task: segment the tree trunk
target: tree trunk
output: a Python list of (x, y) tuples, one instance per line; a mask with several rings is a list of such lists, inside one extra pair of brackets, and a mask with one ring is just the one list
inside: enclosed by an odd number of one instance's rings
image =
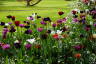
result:
[(32, 0), (26, 0), (27, 2), (27, 6), (30, 6), (30, 1)]

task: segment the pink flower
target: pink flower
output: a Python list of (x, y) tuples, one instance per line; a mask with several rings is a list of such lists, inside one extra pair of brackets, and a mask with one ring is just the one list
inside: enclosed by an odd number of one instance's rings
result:
[(89, 0), (81, 0), (83, 3), (88, 4), (89, 2)]
[(73, 18), (73, 22), (78, 22), (79, 21), (78, 18)]
[(37, 28), (38, 32), (42, 32), (43, 30), (43, 28), (38, 28), (38, 30)]
[(2, 47), (3, 50), (6, 50), (10, 48), (10, 45), (8, 44), (4, 44)]
[(29, 43), (25, 45), (26, 50), (27, 49), (30, 49), (32, 45)]
[(53, 25), (52, 23), (52, 27), (56, 27), (56, 26), (55, 22)]

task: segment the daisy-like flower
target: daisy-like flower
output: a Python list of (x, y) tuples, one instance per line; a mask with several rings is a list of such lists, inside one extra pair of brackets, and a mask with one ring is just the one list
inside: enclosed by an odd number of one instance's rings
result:
[(27, 39), (26, 41), (30, 43), (31, 44), (35, 43), (36, 39), (35, 41), (35, 38), (31, 39)]

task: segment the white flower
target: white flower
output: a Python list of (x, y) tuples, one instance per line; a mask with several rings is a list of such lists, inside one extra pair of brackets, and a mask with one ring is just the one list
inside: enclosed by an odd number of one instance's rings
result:
[(9, 24), (7, 23), (5, 23), (5, 26), (9, 26)]
[(51, 34), (55, 34), (55, 31), (51, 31)]
[(15, 41), (13, 42), (15, 43), (19, 43), (19, 41), (17, 40)]
[(74, 11), (80, 12), (80, 10), (78, 9), (74, 9)]
[(26, 41), (32, 44), (36, 41), (34, 37), (33, 39), (27, 39)]
[(57, 31), (56, 33), (58, 34), (62, 34), (62, 31), (58, 30)]

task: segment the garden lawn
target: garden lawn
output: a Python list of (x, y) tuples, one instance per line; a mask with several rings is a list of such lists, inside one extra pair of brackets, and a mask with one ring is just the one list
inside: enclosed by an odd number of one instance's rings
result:
[(27, 7), (25, 3), (24, 5), (24, 2), (9, 1), (2, 1), (2, 5), (0, 5), (0, 21), (4, 21), (7, 22), (9, 21), (4, 18), (8, 15), (11, 15), (16, 16), (17, 21), (18, 20), (24, 21), (25, 20), (27, 16), (31, 15), (33, 13), (39, 13), (37, 14), (43, 17), (51, 17), (54, 22), (57, 18), (58, 20), (59, 15), (57, 15), (57, 12), (60, 11), (64, 11), (66, 16), (68, 13), (71, 9), (72, 8), (70, 8), (73, 2), (71, 1), (57, 0), (44, 0), (42, 1), (38, 4), (35, 6), (33, 6)]

